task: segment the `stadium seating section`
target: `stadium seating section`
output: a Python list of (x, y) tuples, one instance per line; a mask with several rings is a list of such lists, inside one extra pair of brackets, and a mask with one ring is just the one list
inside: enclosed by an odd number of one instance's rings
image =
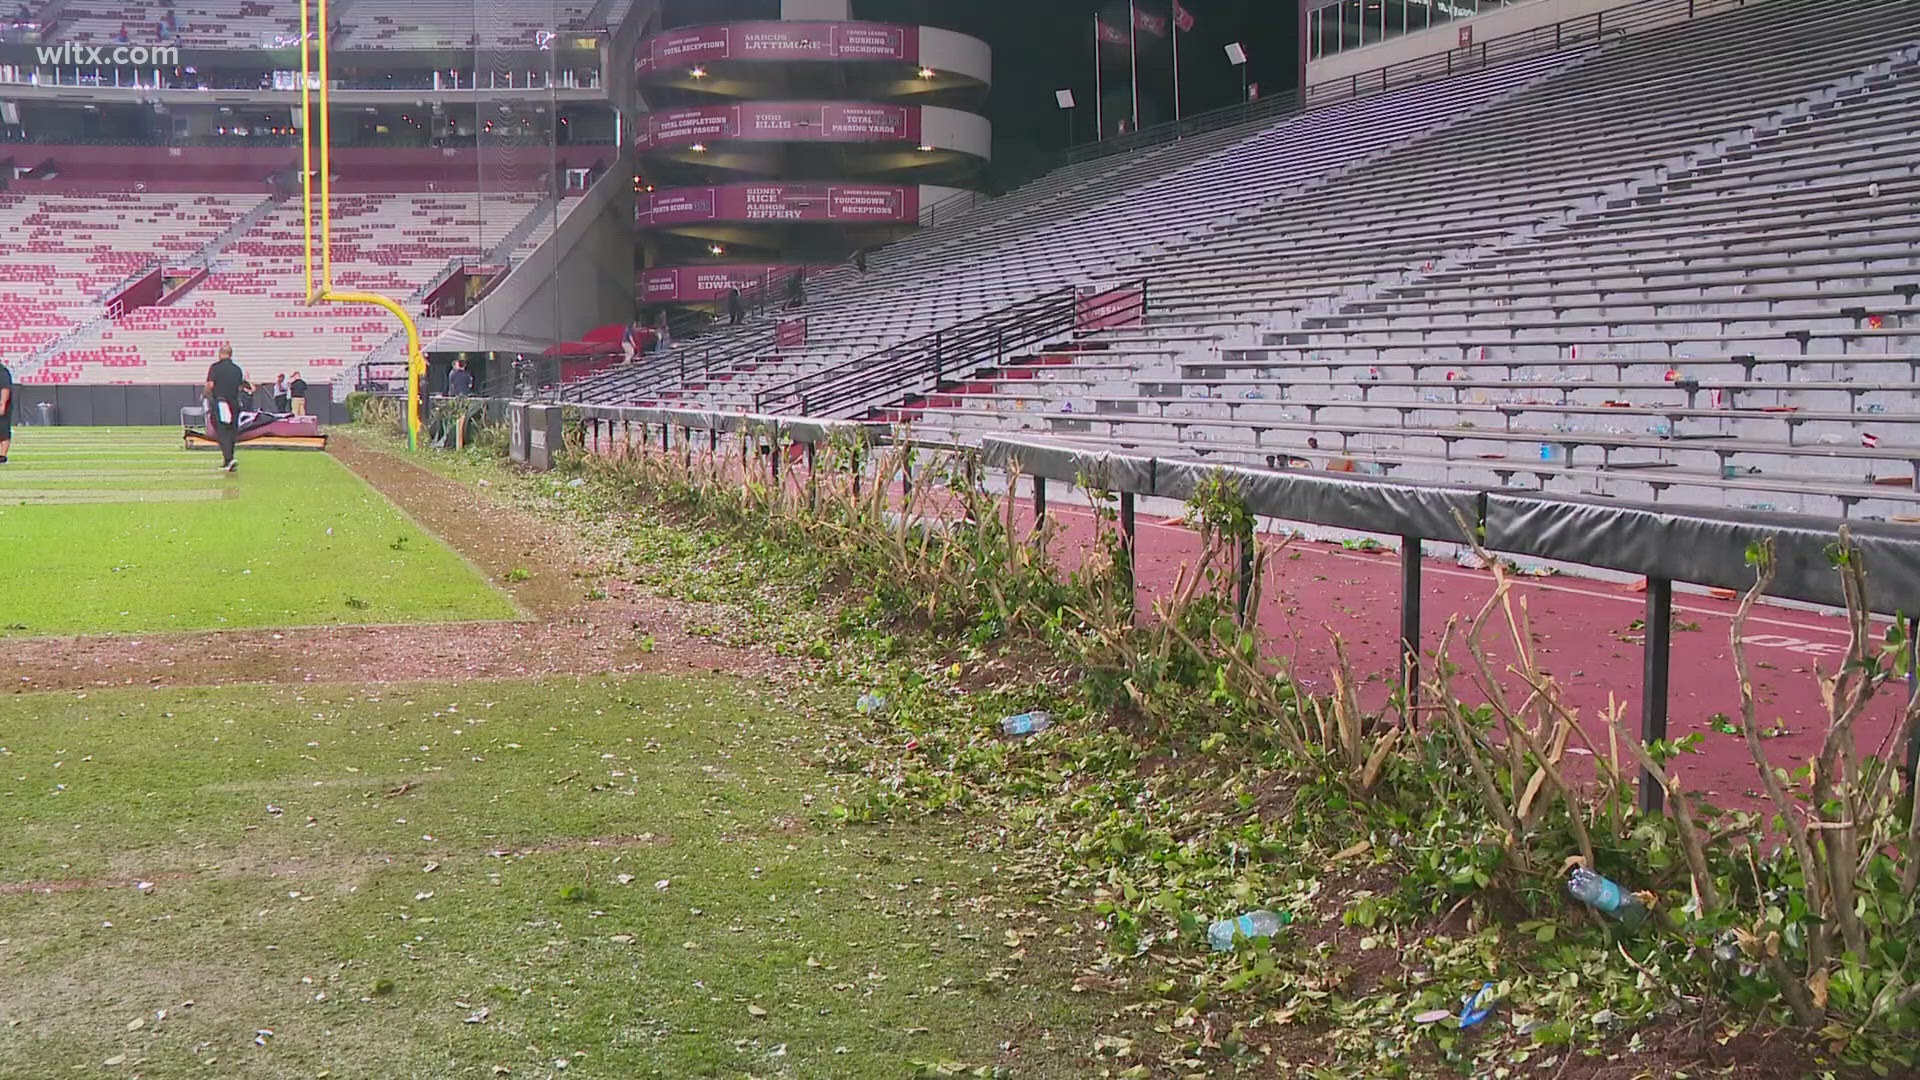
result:
[(0, 346), (13, 361), (97, 316), (116, 285), (154, 261), (172, 258), (183, 262), (260, 200), (238, 195), (155, 195), (151, 194), (35, 195), (0, 192)]
[[(332, 381), (366, 358), (396, 333), (392, 317), (374, 307), (332, 304), (307, 306), (302, 298), (300, 203), (295, 199), (261, 206), (258, 220), (212, 255), (209, 276), (169, 305), (140, 308), (118, 319), (99, 318), (29, 375), (43, 383), (192, 383), (198, 381), (220, 341), (232, 341), (244, 366), (256, 380), (300, 370), (311, 380)], [(522, 257), (550, 234), (556, 214), (563, 215), (577, 199), (554, 204), (535, 195), (372, 193), (334, 196), (334, 277), (336, 289), (371, 291), (418, 303), (456, 262), (482, 262), (502, 253), (510, 260)], [(252, 204), (241, 200), (222, 202), (236, 218)], [(516, 241), (511, 253), (494, 250), (510, 237)], [(198, 207), (214, 198), (177, 200)], [(439, 325), (422, 319), (423, 336)]]
[[(964, 439), (1008, 431), (1179, 456), (1628, 497), (1916, 520), (1920, 374), (1914, 349), (1920, 220), (1920, 3), (1874, 0), (1839, 5), (1779, 0), (1606, 42), (1069, 168), (874, 255), (865, 274), (842, 269), (810, 285), (805, 348), (777, 348), (766, 319), (683, 344), (659, 362), (618, 370), (580, 388), (581, 400), (753, 408), (757, 392), (1070, 283), (1149, 281), (1151, 313), (1140, 327), (1079, 333), (1036, 355), (901, 390), (889, 407), (865, 414)], [(719, 356), (718, 368), (681, 381), (682, 361)]]
[[(476, 3), (472, 0), (356, 0), (336, 3), (341, 48), (362, 50), (535, 49), (539, 32), (615, 25), (628, 5), (579, 0), (534, 0), (528, 3)], [(177, 0), (172, 9), (176, 32), (166, 40), (185, 49), (256, 49), (298, 39), (299, 6), (291, 0)], [(131, 44), (151, 45), (161, 41), (160, 22), (166, 10), (152, 3), (105, 0), (83, 0), (60, 7), (42, 3), (38, 9), (55, 8), (53, 40), (111, 45), (124, 33)]]

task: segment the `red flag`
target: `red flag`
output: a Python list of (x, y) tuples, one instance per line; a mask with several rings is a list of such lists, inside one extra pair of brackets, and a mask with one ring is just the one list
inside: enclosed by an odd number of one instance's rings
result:
[(1142, 32), (1158, 37), (1165, 37), (1168, 32), (1168, 21), (1166, 17), (1152, 14), (1146, 11), (1136, 8), (1134, 14), (1134, 22), (1135, 28)]
[(1130, 43), (1129, 34), (1109, 24), (1104, 20), (1096, 19), (1097, 39), (1101, 44), (1118, 45), (1124, 46)]
[(1191, 32), (1195, 22), (1194, 16), (1176, 0), (1173, 5), (1173, 20), (1175, 25), (1180, 32)]

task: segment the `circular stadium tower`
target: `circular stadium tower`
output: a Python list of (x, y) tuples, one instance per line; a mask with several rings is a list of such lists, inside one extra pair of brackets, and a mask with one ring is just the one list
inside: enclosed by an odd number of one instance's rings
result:
[(731, 288), (782, 280), (807, 267), (835, 263), (914, 228), (941, 202), (970, 192), (990, 155), (991, 125), (976, 112), (990, 86), (991, 50), (982, 40), (936, 27), (842, 20), (788, 19), (685, 25), (653, 33), (639, 41), (634, 73), (644, 104), (632, 135), (641, 170), (635, 210), (644, 258), (639, 300), (648, 309), (709, 304)]

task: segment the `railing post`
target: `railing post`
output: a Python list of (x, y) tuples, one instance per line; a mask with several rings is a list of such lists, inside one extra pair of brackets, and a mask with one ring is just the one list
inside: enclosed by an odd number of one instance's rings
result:
[(804, 454), (808, 475), (807, 481), (808, 487), (809, 509), (817, 509), (818, 504), (817, 471), (817, 459), (816, 444), (810, 440), (805, 446)]
[(1134, 611), (1136, 600), (1136, 570), (1135, 547), (1136, 514), (1135, 495), (1130, 492), (1121, 492), (1120, 497), (1119, 515), (1122, 540), (1124, 581), (1126, 585), (1128, 609), (1130, 614)]
[(1421, 599), (1423, 568), (1423, 544), (1419, 537), (1403, 535), (1401, 549), (1401, 631), (1402, 679), (1404, 699), (1403, 713), (1411, 728), (1418, 700), (1421, 671)]
[[(1907, 621), (1907, 634), (1910, 699), (1920, 698), (1920, 640), (1915, 639), (1920, 633), (1920, 617), (1910, 617)], [(1909, 735), (1905, 758), (1908, 791), (1913, 792), (1915, 779), (1920, 777), (1920, 727), (1916, 727)]]
[(944, 331), (937, 331), (935, 335), (934, 361), (933, 376), (934, 389), (937, 389), (944, 373)]
[(1256, 564), (1255, 553), (1255, 526), (1250, 517), (1241, 536), (1237, 538), (1237, 585), (1236, 612), (1237, 622), (1243, 626), (1248, 625), (1252, 618), (1252, 605)]
[(777, 487), (780, 479), (780, 461), (783, 449), (778, 424), (773, 427), (770, 437), (769, 465), (771, 482)]
[(1047, 511), (1046, 502), (1047, 496), (1046, 479), (1036, 474), (1032, 479), (1034, 510), (1034, 527), (1036, 532), (1044, 527)]
[[(1647, 581), (1643, 667), (1642, 742), (1649, 745), (1668, 736), (1672, 581), (1666, 578), (1649, 577)], [(1664, 805), (1664, 792), (1658, 780), (1643, 769), (1639, 782), (1639, 808), (1646, 813), (1661, 812)]]

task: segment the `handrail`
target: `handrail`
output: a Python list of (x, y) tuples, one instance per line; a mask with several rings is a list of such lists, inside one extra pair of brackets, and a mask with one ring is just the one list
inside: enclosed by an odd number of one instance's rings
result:
[(939, 388), (950, 374), (976, 366), (1004, 363), (1009, 352), (1086, 327), (1089, 312), (1107, 323), (1145, 317), (1148, 283), (1143, 280), (1116, 289), (1086, 290), (1068, 285), (916, 338), (807, 374), (755, 393), (755, 411), (820, 416), (860, 413)]
[(1746, 6), (1747, 0), (1642, 0), (1636, 3), (1574, 17), (1465, 46), (1449, 48), (1363, 72), (1252, 101), (1237, 103), (1184, 118), (1147, 127), (1132, 134), (1069, 147), (1063, 154), (1063, 163), (1071, 164), (1172, 142), (1189, 136), (1257, 120), (1309, 110), (1527, 57), (1600, 43), (1630, 32)]

